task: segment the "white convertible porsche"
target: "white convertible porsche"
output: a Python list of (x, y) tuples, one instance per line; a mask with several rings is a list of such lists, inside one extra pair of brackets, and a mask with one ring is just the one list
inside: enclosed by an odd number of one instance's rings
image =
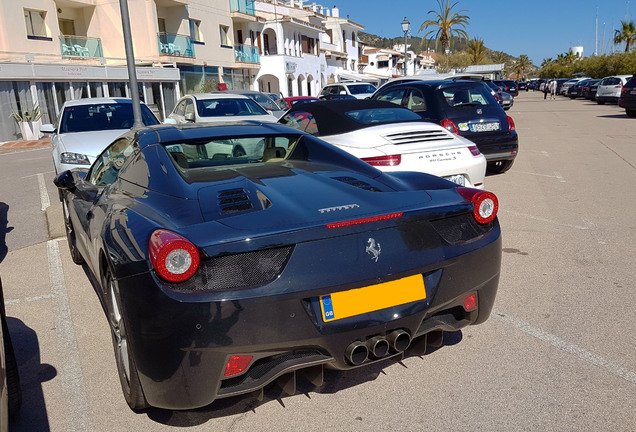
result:
[(440, 125), (422, 121), (420, 116), (409, 110), (388, 102), (371, 100), (336, 100), (297, 105), (282, 116), (279, 123), (310, 133), (348, 152), (383, 171), (412, 171), (429, 173), (444, 178), (460, 185), (483, 189), (486, 166), (486, 160), (473, 142), (450, 132)]

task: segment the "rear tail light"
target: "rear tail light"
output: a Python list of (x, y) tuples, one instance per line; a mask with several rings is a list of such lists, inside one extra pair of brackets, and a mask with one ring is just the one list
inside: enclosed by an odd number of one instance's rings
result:
[(464, 308), (468, 311), (472, 311), (476, 309), (477, 307), (477, 301), (476, 294), (474, 293), (464, 299), (463, 304), (464, 304)]
[(479, 224), (486, 224), (492, 221), (496, 218), (499, 206), (497, 197), (494, 193), (471, 188), (462, 187), (458, 187), (457, 190), (460, 195), (473, 203), (473, 216)]
[(152, 266), (160, 277), (169, 282), (177, 283), (185, 281), (192, 277), (198, 269), (200, 261), (198, 249), (189, 241), (183, 237), (168, 230), (158, 229), (153, 232), (149, 241), (149, 255)]
[(515, 131), (516, 129), (514, 121), (510, 116), (506, 116), (510, 132)]
[(469, 149), (472, 155), (475, 156), (479, 156), (481, 154), (477, 146), (470, 146)]
[(375, 166), (398, 166), (401, 162), (401, 155), (386, 155), (388, 156), (372, 157), (366, 158), (362, 158), (362, 160), (370, 165)]
[(452, 120), (448, 119), (442, 119), (440, 123), (442, 127), (446, 128), (449, 131), (457, 135), (459, 135), (459, 131), (457, 127)]
[(628, 87), (622, 87), (621, 92), (621, 97), (624, 94), (629, 92), (630, 88)]

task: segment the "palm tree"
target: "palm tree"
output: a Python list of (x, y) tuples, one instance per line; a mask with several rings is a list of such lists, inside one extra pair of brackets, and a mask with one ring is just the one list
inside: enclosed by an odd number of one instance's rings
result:
[(541, 67), (544, 67), (553, 63), (555, 61), (551, 58), (546, 58), (542, 60)]
[(420, 27), (419, 32), (429, 27), (436, 27), (424, 36), (426, 40), (430, 35), (434, 35), (436, 42), (436, 46), (439, 41), (445, 54), (452, 37), (454, 36), (460, 39), (468, 39), (468, 35), (464, 28), (468, 25), (469, 17), (461, 13), (468, 11), (463, 9), (458, 12), (452, 12), (452, 10), (458, 3), (457, 1), (450, 5), (450, 0), (446, 0), (444, 4), (441, 0), (437, 0), (439, 11), (431, 10), (427, 14), (434, 14), (434, 19), (430, 19), (423, 22)]
[(470, 57), (471, 64), (475, 65), (480, 64), (485, 60), (486, 56), (486, 49), (483, 40), (480, 38), (472, 38), (468, 43), (467, 50)]
[(516, 62), (514, 66), (514, 72), (518, 75), (520, 79), (524, 79), (526, 75), (527, 71), (529, 71), (532, 66), (532, 63), (527, 55), (520, 55)]
[(629, 53), (631, 45), (636, 42), (636, 28), (633, 20), (628, 22), (626, 21), (621, 21), (622, 29), (615, 30), (614, 43), (617, 44), (625, 42), (625, 53)]

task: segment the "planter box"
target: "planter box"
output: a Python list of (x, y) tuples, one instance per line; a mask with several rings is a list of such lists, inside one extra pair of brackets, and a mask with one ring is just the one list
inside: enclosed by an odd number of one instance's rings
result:
[(40, 131), (41, 121), (39, 120), (35, 122), (20, 122), (20, 127), (22, 134), (23, 140), (38, 140), (42, 135)]

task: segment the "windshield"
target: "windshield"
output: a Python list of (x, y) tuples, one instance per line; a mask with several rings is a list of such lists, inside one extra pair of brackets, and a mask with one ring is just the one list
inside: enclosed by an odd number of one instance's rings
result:
[(197, 108), (200, 117), (212, 117), (235, 116), (267, 115), (267, 112), (262, 107), (252, 100), (248, 98), (221, 98), (217, 99), (209, 99), (197, 100)]
[(254, 93), (245, 95), (258, 103), (264, 108), (268, 110), (280, 110), (280, 108), (271, 98), (264, 94), (260, 93)]
[[(58, 133), (86, 132), (93, 131), (125, 129), (129, 129), (133, 126), (134, 120), (133, 112), (131, 103), (107, 103), (103, 104), (78, 105), (64, 107)], [(141, 105), (142, 117), (143, 124), (147, 126), (159, 124), (159, 122), (146, 105)]]
[(369, 84), (348, 84), (347, 87), (352, 95), (368, 93), (374, 93), (376, 89), (373, 85)]

